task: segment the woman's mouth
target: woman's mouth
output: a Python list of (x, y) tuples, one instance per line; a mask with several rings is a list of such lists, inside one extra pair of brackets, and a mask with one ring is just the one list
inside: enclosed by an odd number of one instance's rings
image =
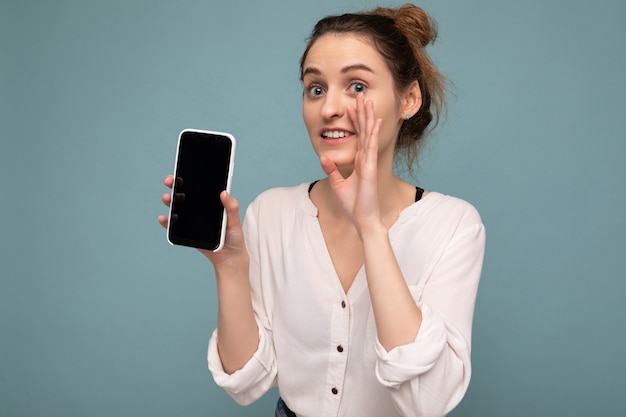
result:
[(334, 130), (336, 131), (326, 131), (322, 133), (322, 137), (327, 138), (337, 139), (338, 138), (343, 138), (350, 135), (349, 134), (349, 133), (344, 131), (340, 131)]
[(339, 140), (348, 138), (353, 136), (354, 134), (351, 132), (343, 130), (324, 130), (321, 134), (322, 139), (327, 140), (335, 140), (339, 139)]

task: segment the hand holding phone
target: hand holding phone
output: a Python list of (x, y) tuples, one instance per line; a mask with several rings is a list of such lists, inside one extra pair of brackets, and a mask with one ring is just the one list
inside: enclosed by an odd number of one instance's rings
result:
[(235, 138), (227, 133), (190, 129), (185, 129), (179, 135), (167, 232), (168, 241), (172, 244), (217, 251), (223, 247), (226, 227), (226, 213), (220, 199), (221, 192), (225, 190), (230, 192), (234, 164), (235, 146)]

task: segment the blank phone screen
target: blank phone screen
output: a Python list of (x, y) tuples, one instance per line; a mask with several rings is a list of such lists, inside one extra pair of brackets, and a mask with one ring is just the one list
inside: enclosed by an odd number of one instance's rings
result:
[(224, 218), (224, 209), (219, 197), (220, 193), (227, 189), (227, 185), (233, 144), (229, 137), (218, 134), (203, 132), (183, 131), (179, 139), (179, 146), (177, 156), (175, 178), (170, 218), (169, 235), (170, 242), (174, 244), (212, 250), (218, 248), (221, 239), (222, 225)]

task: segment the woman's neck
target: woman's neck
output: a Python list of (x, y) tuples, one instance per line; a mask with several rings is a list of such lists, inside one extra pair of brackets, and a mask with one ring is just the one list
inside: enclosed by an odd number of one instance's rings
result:
[[(390, 175), (386, 177), (378, 179), (378, 194), (381, 216), (385, 225), (389, 227), (393, 224), (402, 210), (415, 202), (415, 187), (394, 175)], [(345, 211), (341, 203), (332, 189), (329, 180), (326, 178), (316, 183), (310, 194), (311, 201), (324, 216), (333, 218), (338, 221), (340, 220), (351, 221), (349, 214)]]

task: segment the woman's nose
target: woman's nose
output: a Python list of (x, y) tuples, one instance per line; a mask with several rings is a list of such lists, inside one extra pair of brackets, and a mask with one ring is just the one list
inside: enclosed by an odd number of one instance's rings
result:
[(321, 115), (324, 119), (328, 119), (341, 118), (345, 113), (347, 104), (346, 99), (342, 94), (335, 92), (328, 91), (325, 95), (323, 104), (321, 110)]

